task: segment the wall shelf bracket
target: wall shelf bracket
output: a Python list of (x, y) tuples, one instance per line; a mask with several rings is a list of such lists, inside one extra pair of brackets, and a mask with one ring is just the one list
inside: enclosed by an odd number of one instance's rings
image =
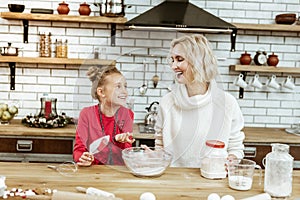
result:
[(111, 46), (115, 46), (116, 42), (115, 44), (116, 32), (116, 23), (111, 23)]
[(23, 41), (24, 43), (28, 43), (28, 32), (29, 24), (28, 20), (24, 19), (22, 20), (23, 22)]
[(10, 90), (15, 90), (15, 69), (16, 63), (14, 62), (9, 62), (10, 72)]
[[(244, 88), (240, 87), (239, 90), (239, 98), (242, 99), (243, 99), (244, 95)], [(243, 79), (245, 82), (246, 78), (247, 72), (245, 71), (240, 72), (243, 74)]]

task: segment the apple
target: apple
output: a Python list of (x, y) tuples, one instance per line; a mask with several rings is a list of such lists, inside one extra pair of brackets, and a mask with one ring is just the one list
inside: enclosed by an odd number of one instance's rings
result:
[(9, 112), (13, 115), (17, 114), (18, 112), (18, 108), (17, 107), (13, 105), (14, 106), (10, 106), (8, 109)]
[(1, 118), (3, 121), (10, 121), (13, 117), (13, 115), (12, 115), (6, 110), (4, 111), (3, 112)]
[(8, 104), (2, 103), (0, 105), (0, 110), (3, 110), (4, 111), (8, 110)]

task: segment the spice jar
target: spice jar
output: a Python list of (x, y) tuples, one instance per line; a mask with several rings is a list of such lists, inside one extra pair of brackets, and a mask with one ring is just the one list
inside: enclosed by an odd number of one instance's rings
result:
[(268, 56), (267, 63), (269, 66), (277, 66), (277, 65), (279, 61), (278, 56), (274, 54), (274, 51), (272, 54)]
[(52, 50), (51, 45), (52, 44), (51, 41), (51, 33), (48, 34), (44, 33), (42, 34), (38, 34), (40, 35), (39, 48), (39, 53), (40, 57), (51, 57)]
[(292, 191), (292, 182), (293, 162), (294, 158), (289, 154), (289, 146), (285, 144), (274, 143), (271, 144), (272, 148), (272, 152), (268, 153), (264, 160), (265, 170), (264, 187), (264, 191), (268, 193), (273, 197), (287, 197), (291, 195)]
[(55, 51), (57, 59), (58, 58), (67, 58), (68, 56), (68, 42), (66, 39), (64, 43), (62, 40), (63, 39), (59, 39), (57, 40), (56, 41), (56, 47)]
[(68, 4), (63, 1), (62, 3), (59, 3), (59, 5), (57, 9), (58, 13), (61, 14), (67, 15), (68, 14), (70, 10), (68, 6)]
[(227, 159), (228, 154), (225, 148), (225, 143), (221, 141), (217, 140), (208, 140), (207, 139), (206, 144), (205, 154), (201, 162), (201, 167), (200, 171), (202, 176), (209, 179), (217, 179), (226, 178), (227, 173), (226, 170), (225, 166)]
[(91, 12), (90, 5), (85, 2), (81, 4), (80, 5), (79, 10), (78, 11), (80, 15), (85, 15), (89, 16)]
[(241, 64), (243, 65), (247, 65), (251, 64), (252, 58), (251, 59), (251, 54), (248, 54), (246, 50), (245, 53), (241, 54), (240, 61)]

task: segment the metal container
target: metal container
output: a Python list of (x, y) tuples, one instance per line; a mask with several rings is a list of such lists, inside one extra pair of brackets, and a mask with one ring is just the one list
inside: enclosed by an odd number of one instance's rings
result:
[(14, 47), (12, 47), (10, 42), (9, 42), (7, 47), (1, 47), (1, 55), (6, 56), (18, 56), (18, 48)]
[(115, 17), (122, 17), (125, 15), (124, 8), (125, 10), (124, 1), (122, 0), (100, 0), (100, 2), (98, 3), (94, 3), (94, 5), (99, 7), (100, 9), (100, 16)]

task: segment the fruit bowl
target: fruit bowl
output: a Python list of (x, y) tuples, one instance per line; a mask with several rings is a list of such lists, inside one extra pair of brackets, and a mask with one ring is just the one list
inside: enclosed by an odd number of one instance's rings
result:
[(170, 164), (171, 163), (172, 155), (168, 152), (162, 148), (158, 147), (132, 147), (122, 150), (122, 157), (126, 166), (134, 176), (145, 176), (147, 177), (158, 176), (162, 175), (167, 168)]
[(16, 104), (10, 103), (0, 103), (0, 124), (5, 124), (5, 125), (10, 123), (11, 120), (16, 116), (18, 112), (18, 108)]

